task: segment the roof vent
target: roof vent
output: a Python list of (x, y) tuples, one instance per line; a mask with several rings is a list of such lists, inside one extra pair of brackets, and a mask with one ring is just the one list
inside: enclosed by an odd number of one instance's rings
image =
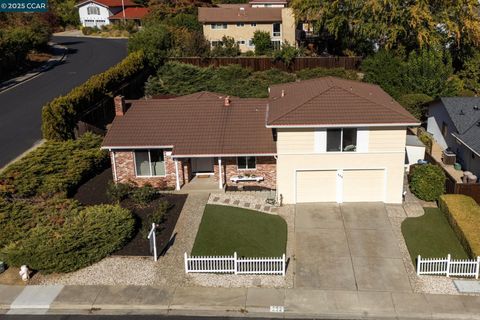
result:
[(230, 106), (231, 103), (230, 96), (227, 96), (224, 100), (224, 106), (226, 107)]
[(284, 97), (285, 95), (285, 90), (282, 89), (281, 93), (281, 97)]
[(472, 108), (476, 111), (480, 110), (479, 106), (476, 105)]
[(477, 121), (477, 126), (480, 127), (480, 120), (478, 123)]
[(245, 8), (243, 7), (238, 8), (242, 11), (245, 11)]
[(464, 109), (461, 109), (459, 115), (465, 115), (464, 111), (462, 110)]

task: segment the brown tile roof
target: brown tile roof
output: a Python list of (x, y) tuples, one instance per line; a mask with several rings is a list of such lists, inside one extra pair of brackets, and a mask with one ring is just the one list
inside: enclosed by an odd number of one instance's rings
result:
[[(122, 7), (122, 1), (123, 0), (84, 0), (86, 1), (81, 1), (76, 4), (77, 7), (82, 5), (86, 3), (93, 2), (103, 5), (107, 7)], [(130, 7), (139, 6), (130, 0), (124, 0), (123, 2), (123, 6), (128, 7)]]
[(205, 23), (238, 22), (282, 22), (282, 17), (281, 12), (282, 8), (253, 8), (247, 4), (240, 5), (232, 5), (212, 8), (202, 7), (198, 8), (198, 20)]
[[(207, 91), (202, 91), (191, 94), (182, 96), (180, 96), (173, 99), (178, 100), (207, 99), (223, 99), (228, 96), (225, 94)], [(231, 98), (235, 98), (236, 97), (230, 96)]]
[[(270, 87), (270, 99), (267, 118), (267, 126), (302, 126), (364, 124), (419, 124), (417, 120), (378, 86), (362, 82), (342, 79), (333, 77), (320, 78), (290, 83), (274, 85)], [(285, 95), (282, 97), (282, 90)]]
[[(114, 15), (109, 17), (110, 20), (121, 19), (142, 19), (149, 13), (149, 9), (148, 8), (136, 7), (127, 7), (129, 8), (125, 8), (125, 10), (121, 11)], [(125, 16), (124, 18), (124, 14), (125, 12)]]
[(204, 97), (187, 99), (149, 100), (139, 100), (133, 101), (131, 106), (124, 116), (116, 117), (103, 142), (104, 147), (124, 148), (135, 147), (174, 146), (173, 154), (179, 156), (206, 155), (237, 155), (260, 154), (276, 154), (276, 147), (272, 134), (272, 130), (265, 128), (266, 99), (232, 99), (229, 107), (224, 105), (224, 99), (210, 97), (215, 93), (203, 93)]
[(287, 0), (250, 0), (249, 3), (252, 4), (283, 4), (287, 4)]

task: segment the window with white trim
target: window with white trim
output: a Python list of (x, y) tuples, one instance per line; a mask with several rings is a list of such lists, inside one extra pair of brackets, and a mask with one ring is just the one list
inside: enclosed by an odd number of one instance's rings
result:
[(250, 47), (254, 47), (253, 39), (249, 39), (248, 42), (248, 46)]
[(91, 6), (87, 7), (87, 14), (90, 15), (100, 15), (100, 11), (98, 7), (94, 6)]
[(258, 24), (254, 23), (249, 24), (252, 26), (250, 27), (256, 27), (256, 25)]
[(239, 45), (245, 45), (246, 41), (245, 43), (245, 40), (238, 40), (237, 43)]
[(237, 157), (237, 166), (239, 170), (245, 170), (256, 169), (256, 157), (251, 156), (248, 156), (244, 157)]
[(213, 23), (215, 24), (211, 24), (211, 29), (227, 29), (227, 24), (225, 23)]
[(136, 176), (139, 177), (165, 176), (165, 171), (164, 150), (160, 149), (152, 149), (148, 150), (135, 150), (135, 162)]
[(273, 23), (273, 29), (272, 36), (275, 37), (280, 37), (281, 35), (281, 24), (279, 23)]
[(327, 143), (326, 152), (355, 152), (357, 147), (357, 128), (332, 128), (327, 130)]
[(237, 23), (236, 26), (239, 27), (244, 27), (244, 23)]

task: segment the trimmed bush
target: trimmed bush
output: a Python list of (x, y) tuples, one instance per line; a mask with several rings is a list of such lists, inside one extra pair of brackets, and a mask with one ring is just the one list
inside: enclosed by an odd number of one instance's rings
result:
[(359, 80), (357, 72), (353, 70), (348, 70), (341, 68), (334, 68), (330, 69), (322, 68), (309, 68), (307, 69), (303, 69), (297, 72), (296, 74), (299, 79), (304, 80), (321, 77), (330, 76), (353, 80)]
[(115, 183), (111, 181), (109, 181), (106, 192), (107, 197), (113, 202), (117, 203), (121, 203), (120, 202), (128, 197), (133, 187), (129, 184), (119, 183)]
[(161, 224), (165, 219), (165, 215), (167, 211), (171, 206), (168, 201), (163, 200), (159, 202), (158, 207), (152, 212), (154, 213), (149, 214), (146, 218), (142, 223), (141, 229), (140, 231), (143, 237), (147, 238), (151, 228), (152, 224), (152, 223)]
[(64, 195), (70, 195), (84, 182), (98, 173), (104, 170), (109, 164), (109, 160), (108, 153), (100, 148), (102, 137), (88, 133), (77, 140), (71, 140), (63, 142), (48, 141), (43, 145), (29, 153), (24, 157), (10, 165), (0, 174), (0, 196), (11, 196), (24, 198), (27, 197), (38, 196), (49, 197), (55, 194), (61, 193)]
[(423, 165), (416, 166), (411, 175), (410, 180), (410, 188), (413, 194), (420, 199), (427, 201), (432, 201), (436, 200), (444, 193), (445, 189), (445, 174), (441, 167), (431, 164), (427, 164)]
[(467, 253), (472, 257), (480, 256), (480, 207), (473, 198), (464, 195), (452, 194), (441, 196), (439, 200), (439, 206), (446, 216), (450, 224), (456, 233)]
[[(30, 268), (48, 273), (53, 272), (71, 272), (90, 265), (102, 259), (113, 252), (121, 248), (132, 235), (134, 228), (134, 219), (129, 211), (116, 205), (100, 205), (83, 208), (73, 200), (64, 200), (67, 207), (59, 210), (43, 210), (43, 222), (37, 223), (19, 238), (13, 240), (0, 250), (0, 258), (12, 266), (28, 265)], [(24, 221), (33, 223), (35, 219), (32, 217)]]
[(131, 52), (124, 60), (102, 73), (95, 75), (81, 85), (76, 87), (64, 96), (58, 97), (44, 106), (42, 110), (42, 127), (43, 137), (48, 140), (63, 141), (75, 138), (74, 131), (77, 123), (85, 111), (93, 105), (104, 99), (109, 99), (118, 88), (122, 84), (132, 78), (144, 69), (144, 55), (142, 51)]
[(158, 194), (156, 189), (152, 186), (148, 184), (144, 185), (145, 186), (135, 188), (131, 191), (130, 196), (130, 197), (137, 205), (144, 206), (146, 205), (158, 197)]

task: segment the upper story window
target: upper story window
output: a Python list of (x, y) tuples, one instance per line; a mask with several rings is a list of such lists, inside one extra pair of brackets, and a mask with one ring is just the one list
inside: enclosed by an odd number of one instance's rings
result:
[(98, 7), (94, 6), (91, 6), (87, 7), (87, 14), (90, 15), (100, 15), (100, 9)]
[(236, 26), (239, 27), (244, 27), (244, 23), (237, 23)]
[(331, 129), (327, 129), (327, 141), (326, 152), (352, 152), (356, 151), (357, 145), (357, 128), (333, 128)]
[(256, 27), (256, 25), (258, 24), (254, 23), (249, 24), (252, 26), (250, 27)]
[(227, 24), (225, 23), (214, 23), (216, 24), (211, 24), (211, 29), (227, 29)]
[(135, 150), (135, 160), (136, 176), (138, 177), (165, 176), (165, 167), (164, 154), (162, 149), (152, 149), (150, 150)]
[(239, 45), (245, 45), (246, 41), (244, 40), (238, 40), (237, 43)]
[(248, 156), (246, 157), (237, 157), (237, 165), (238, 169), (243, 170), (252, 169), (256, 169), (256, 157)]
[(281, 24), (279, 23), (273, 23), (273, 29), (272, 36), (275, 37), (279, 37), (281, 34)]

